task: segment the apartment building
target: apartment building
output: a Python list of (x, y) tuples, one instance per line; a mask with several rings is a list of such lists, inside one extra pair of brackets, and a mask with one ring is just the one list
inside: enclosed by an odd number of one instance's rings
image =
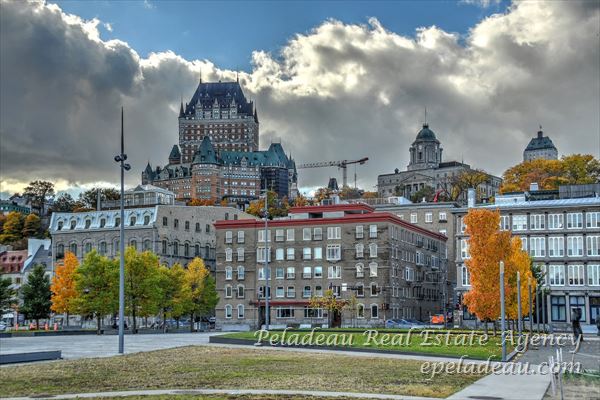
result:
[[(266, 232), (263, 220), (218, 221), (215, 225), (217, 233), (217, 261), (216, 278), (220, 299), (216, 309), (217, 327), (227, 330), (255, 329), (265, 323), (265, 297), (270, 296), (270, 321), (273, 326), (326, 326), (331, 322), (331, 326), (381, 326), (387, 318), (413, 318), (427, 320), (431, 314), (440, 312), (445, 301), (443, 279), (446, 267), (446, 236), (413, 225), (388, 212), (376, 212), (374, 208), (365, 204), (337, 204), (324, 206), (293, 207), (288, 218), (269, 221)], [(322, 296), (329, 288), (339, 299), (347, 301), (356, 295), (357, 307), (329, 316), (327, 310), (310, 308), (310, 298)], [(265, 266), (265, 257), (268, 263), (268, 271)]]

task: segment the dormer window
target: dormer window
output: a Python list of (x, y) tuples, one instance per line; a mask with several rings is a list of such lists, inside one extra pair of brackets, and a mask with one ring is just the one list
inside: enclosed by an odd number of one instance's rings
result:
[(102, 228), (104, 228), (106, 224), (106, 220), (105, 218), (101, 218), (100, 221), (99, 227)]
[(70, 223), (70, 228), (71, 230), (75, 229), (76, 225), (76, 220), (71, 220)]
[(85, 222), (85, 229), (89, 229), (91, 225), (91, 219), (86, 219)]
[(63, 221), (58, 221), (57, 228), (57, 230), (62, 230), (63, 226)]

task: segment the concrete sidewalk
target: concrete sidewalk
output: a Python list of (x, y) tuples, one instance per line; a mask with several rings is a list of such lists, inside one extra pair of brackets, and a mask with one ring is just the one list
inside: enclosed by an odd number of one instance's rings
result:
[(525, 400), (542, 400), (550, 384), (551, 378), (549, 375), (497, 375), (491, 374), (479, 380), (473, 384), (447, 398), (451, 400), (480, 399)]

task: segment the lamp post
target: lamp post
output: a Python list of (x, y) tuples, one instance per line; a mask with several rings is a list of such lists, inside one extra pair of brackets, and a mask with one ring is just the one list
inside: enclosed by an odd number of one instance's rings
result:
[(521, 297), (521, 284), (520, 273), (521, 272), (517, 271), (517, 290), (518, 312), (518, 323), (517, 325), (519, 337), (522, 335), (522, 318)]
[(124, 125), (123, 106), (121, 112), (121, 117), (120, 154), (114, 157), (115, 162), (120, 163), (120, 217), (120, 243), (119, 241), (120, 249), (119, 289), (119, 316), (118, 333), (119, 337), (118, 344), (118, 350), (119, 354), (124, 354), (124, 311), (125, 305), (124, 292), (125, 288), (124, 281), (124, 248), (125, 250), (124, 241), (124, 172), (130, 170), (131, 166), (127, 163), (125, 163), (127, 156), (124, 152)]
[(531, 335), (533, 332), (533, 322), (532, 315), (533, 317), (532, 308), (532, 300), (533, 302), (532, 295), (532, 286), (531, 277), (529, 277), (528, 280), (528, 289), (529, 309), (529, 331)]
[(502, 361), (505, 362), (506, 360), (506, 351), (507, 353), (505, 337), (506, 333), (505, 309), (505, 304), (504, 281), (504, 262), (500, 260), (500, 290), (501, 312), (501, 329), (502, 351)]
[(269, 301), (270, 293), (270, 276), (268, 262), (269, 255), (268, 220), (268, 191), (266, 188), (266, 180), (265, 183), (265, 205), (264, 209), (265, 227), (264, 233), (265, 245), (265, 257), (264, 261), (265, 271), (266, 284), (265, 289), (265, 329), (269, 331), (270, 313)]

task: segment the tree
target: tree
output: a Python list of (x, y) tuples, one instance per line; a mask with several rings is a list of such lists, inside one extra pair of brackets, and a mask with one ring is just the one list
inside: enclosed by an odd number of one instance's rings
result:
[(308, 206), (308, 201), (304, 195), (298, 194), (298, 196), (294, 199), (293, 204), (296, 207)]
[(32, 213), (25, 217), (23, 230), (22, 231), (22, 236), (27, 238), (34, 237), (39, 237), (41, 230), (41, 220), (38, 215)]
[[(290, 206), (287, 199), (279, 200), (276, 192), (269, 190), (267, 193), (267, 201), (269, 214), (269, 218), (287, 216)], [(264, 206), (265, 204), (264, 199), (252, 201), (246, 210), (247, 213), (260, 217), (264, 216)]]
[(179, 319), (188, 312), (191, 307), (191, 301), (190, 290), (185, 284), (185, 271), (181, 265), (177, 263), (170, 268), (163, 265), (159, 267), (159, 282), (160, 295), (158, 298), (158, 304), (163, 316), (163, 322), (165, 321), (168, 314), (179, 323)]
[[(216, 289), (210, 288), (209, 271), (201, 258), (196, 257), (189, 263), (185, 272), (185, 282), (186, 290), (189, 296), (189, 310), (191, 321), (191, 330), (194, 331), (194, 322), (195, 316), (199, 316), (207, 312), (207, 300), (213, 300), (216, 293)], [(214, 290), (215, 293), (210, 293), (210, 290)], [(209, 284), (207, 288), (207, 283)]]
[(50, 182), (46, 181), (36, 180), (37, 181), (30, 182), (28, 186), (24, 189), (23, 196), (29, 199), (34, 210), (38, 210), (39, 214), (42, 214), (44, 211), (44, 205), (46, 204), (47, 198), (54, 195), (54, 184)]
[(76, 205), (76, 202), (70, 194), (66, 193), (62, 193), (55, 199), (50, 209), (51, 212), (72, 212)]
[(412, 195), (410, 200), (415, 203), (422, 202), (425, 198), (425, 202), (432, 202), (435, 195), (435, 192), (433, 188), (429, 186), (425, 185), (425, 186), (416, 192)]
[[(440, 190), (441, 188), (440, 196), (445, 199), (452, 201), (457, 201), (470, 189), (477, 189), (480, 185), (485, 183), (489, 180), (489, 176), (485, 171), (477, 169), (470, 169), (468, 170), (464, 170), (454, 175), (452, 175), (440, 180)], [(479, 193), (477, 190), (477, 194), (479, 197)]]
[[(521, 242), (519, 237), (511, 238), (511, 232), (499, 230), (500, 216), (499, 211), (479, 210), (470, 210), (465, 218), (466, 232), (469, 236), (468, 242), (470, 258), (465, 261), (470, 276), (471, 290), (462, 297), (470, 312), (474, 313), (482, 321), (494, 321), (500, 316), (500, 309), (499, 263), (504, 260), (505, 268), (505, 297), (509, 317), (516, 316), (517, 305), (516, 298), (516, 272), (520, 271), (521, 277), (523, 299), (526, 299), (527, 281), (532, 276), (531, 272), (529, 255), (521, 249)], [(527, 307), (523, 300), (523, 312)]]
[(62, 263), (57, 265), (55, 270), (55, 274), (51, 281), (52, 303), (51, 310), (57, 313), (66, 313), (66, 325), (69, 326), (69, 315), (76, 311), (76, 301), (78, 294), (75, 285), (75, 276), (79, 263), (77, 258), (72, 252), (66, 252)]
[(127, 247), (125, 254), (125, 288), (126, 308), (133, 321), (133, 333), (137, 333), (137, 323), (136, 318), (139, 316), (148, 316), (159, 312), (160, 293), (155, 288), (160, 287), (159, 260), (157, 255), (149, 251), (140, 253), (133, 247)]
[(16, 292), (11, 286), (12, 283), (10, 278), (4, 278), (0, 275), (0, 314), (2, 314), (9, 311), (13, 305), (17, 302), (17, 299), (15, 298)]
[(99, 255), (95, 250), (91, 250), (85, 257), (81, 265), (77, 268), (74, 280), (77, 293), (77, 297), (74, 301), (77, 312), (83, 315), (94, 316), (97, 320), (97, 326), (98, 334), (101, 334), (101, 320), (105, 315), (117, 313), (118, 307), (118, 291), (119, 269), (118, 260), (110, 260), (106, 257)]
[(79, 195), (78, 204), (79, 208), (82, 208), (94, 210), (97, 206), (98, 194), (100, 194), (100, 201), (115, 201), (120, 199), (120, 192), (113, 188), (100, 188), (96, 187), (83, 192)]
[(314, 196), (314, 200), (316, 204), (319, 204), (323, 201), (321, 200), (330, 199), (333, 194), (332, 190), (326, 187), (323, 187), (316, 190)]
[(211, 199), (200, 199), (194, 198), (190, 201), (189, 201), (187, 205), (190, 206), (213, 206), (215, 205), (215, 201)]
[(3, 234), (4, 230), (4, 224), (6, 220), (6, 215), (2, 213), (0, 213), (0, 234)]
[(4, 244), (13, 242), (18, 240), (22, 238), (24, 223), (24, 217), (20, 212), (13, 211), (8, 214), (4, 223), (3, 228), (3, 232), (0, 236), (0, 242), (4, 243)]
[(328, 323), (331, 328), (333, 320), (332, 319), (334, 313), (338, 313), (341, 314), (346, 305), (345, 301), (337, 298), (334, 294), (333, 289), (327, 289), (322, 297), (312, 296), (309, 302), (309, 307), (314, 308), (320, 308), (328, 311)]
[(41, 265), (35, 265), (28, 277), (27, 283), (23, 285), (21, 289), (23, 304), (20, 310), (24, 314), (27, 319), (32, 319), (36, 321), (36, 328), (39, 329), (39, 319), (48, 318), (50, 313), (51, 301), (50, 281), (45, 274), (45, 268)]

